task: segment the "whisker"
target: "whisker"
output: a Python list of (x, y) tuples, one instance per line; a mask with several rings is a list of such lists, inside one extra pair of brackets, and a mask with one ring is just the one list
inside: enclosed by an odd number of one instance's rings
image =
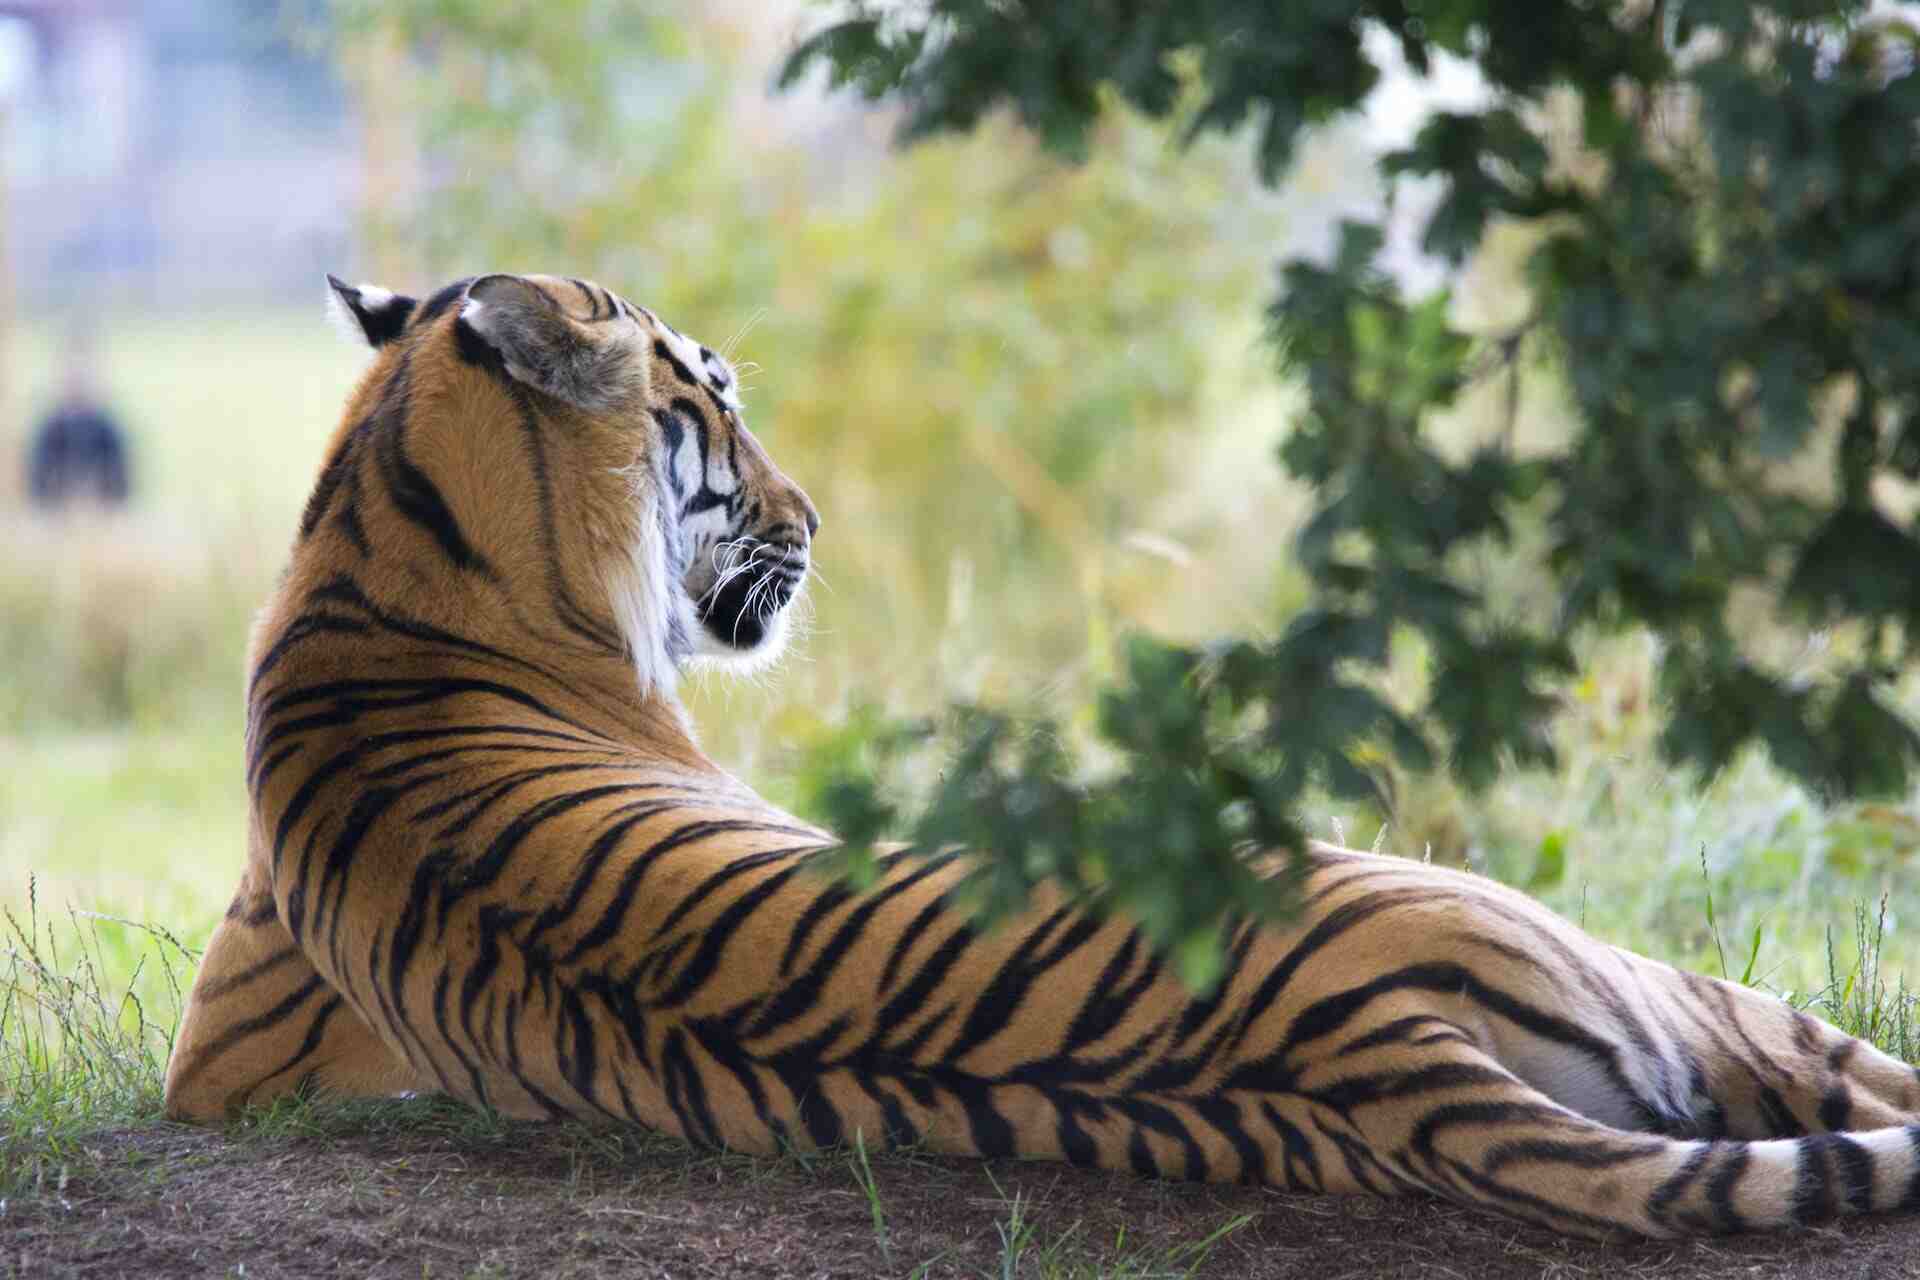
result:
[[(735, 578), (753, 568), (762, 552), (773, 550), (767, 543), (754, 543), (751, 539), (739, 538), (716, 544), (710, 556), (710, 563), (719, 575), (711, 586), (696, 602), (696, 608), (704, 606), (717, 595), (719, 591)], [(720, 567), (719, 558), (722, 549), (728, 552), (729, 564), (724, 568)], [(733, 562), (743, 546), (751, 548), (743, 561)]]
[[(733, 353), (757, 325), (768, 313), (768, 306), (762, 305), (755, 310), (727, 341), (721, 349), (722, 357), (731, 363)], [(740, 371), (736, 367), (736, 374)]]

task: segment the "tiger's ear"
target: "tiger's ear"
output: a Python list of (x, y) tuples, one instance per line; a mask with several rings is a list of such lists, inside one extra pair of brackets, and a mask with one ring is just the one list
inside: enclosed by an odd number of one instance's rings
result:
[(552, 296), (526, 278), (503, 274), (480, 277), (469, 286), (458, 320), (464, 348), (469, 334), (485, 345), (510, 377), (576, 407), (592, 411), (604, 411), (637, 395), (643, 386), (644, 366), (635, 356), (630, 336), (610, 327), (583, 324), (573, 319)]
[(329, 273), (327, 279), (330, 287), (329, 310), (343, 327), (357, 332), (374, 348), (379, 348), (400, 335), (416, 306), (416, 299), (370, 284), (351, 286)]

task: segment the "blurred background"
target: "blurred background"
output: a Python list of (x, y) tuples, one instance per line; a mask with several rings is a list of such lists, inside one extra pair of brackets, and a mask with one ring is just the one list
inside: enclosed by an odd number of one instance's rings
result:
[[(1307, 501), (1273, 461), (1293, 400), (1260, 329), (1277, 259), (1325, 250), (1340, 216), (1396, 201), (1395, 272), (1417, 289), (1441, 278), (1410, 246), (1426, 190), (1378, 190), (1367, 155), (1408, 138), (1427, 106), (1473, 96), (1471, 74), (1392, 75), (1362, 114), (1320, 131), (1280, 191), (1264, 190), (1235, 139), (1181, 151), (1163, 130), (1113, 115), (1084, 166), (1066, 167), (1005, 126), (903, 152), (889, 148), (889, 117), (812, 84), (775, 95), (778, 65), (819, 11), (788, 0), (494, 5), (478, 0), (0, 0), (0, 907), (90, 911), (159, 924), (199, 946), (224, 907), (244, 854), (240, 692), (247, 628), (286, 557), (297, 515), (362, 355), (323, 321), (324, 272), (416, 293), (478, 270), (530, 270), (593, 277), (733, 356), (746, 373), (748, 422), (824, 513), (808, 633), (782, 668), (752, 684), (695, 681), (687, 692), (710, 753), (781, 801), (803, 801), (811, 771), (879, 715), (921, 714), (961, 697), (1081, 714), (1128, 628), (1185, 638), (1273, 631), (1305, 598), (1286, 548)], [(1611, 942), (1799, 993), (1858, 977), (1860, 926), (1884, 928), (1886, 981), (1920, 957), (1901, 921), (1920, 919), (1920, 803), (1824, 805), (1753, 756), (1712, 779), (1673, 773), (1655, 755), (1657, 642), (1632, 634), (1585, 639), (1557, 721), (1558, 770), (1511, 770), (1480, 796), (1422, 777), (1394, 777), (1392, 811), (1329, 805), (1307, 817), (1322, 836), (1474, 868), (1529, 889)], [(1525, 311), (1519, 232), (1503, 236), (1453, 284), (1458, 314), (1491, 330)], [(1521, 385), (1521, 431), (1548, 442), (1567, 430), (1555, 372), (1541, 367)], [(1434, 428), (1469, 440), (1505, 409), (1495, 387)], [(1550, 607), (1548, 583), (1496, 565), (1517, 609)]]

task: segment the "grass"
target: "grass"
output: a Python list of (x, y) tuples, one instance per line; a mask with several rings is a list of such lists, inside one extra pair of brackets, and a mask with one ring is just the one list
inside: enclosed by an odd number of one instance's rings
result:
[(165, 1062), (183, 1006), (185, 985), (194, 956), (165, 928), (69, 910), (62, 930), (41, 919), (37, 893), (30, 881), (24, 917), (10, 908), (0, 911), (0, 1042), (7, 1050), (0, 1067), (0, 1197), (60, 1188), (74, 1159), (77, 1143), (106, 1125), (151, 1120), (159, 1115)]

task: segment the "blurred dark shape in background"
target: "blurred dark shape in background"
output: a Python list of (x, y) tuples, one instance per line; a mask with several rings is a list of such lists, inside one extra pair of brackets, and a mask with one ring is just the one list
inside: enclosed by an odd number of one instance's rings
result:
[(129, 496), (129, 469), (123, 428), (104, 404), (94, 366), (95, 348), (87, 335), (77, 335), (69, 346), (61, 396), (52, 409), (37, 423), (30, 440), (27, 459), (27, 492), (33, 504), (46, 511), (74, 503), (92, 502), (105, 506), (121, 506)]

